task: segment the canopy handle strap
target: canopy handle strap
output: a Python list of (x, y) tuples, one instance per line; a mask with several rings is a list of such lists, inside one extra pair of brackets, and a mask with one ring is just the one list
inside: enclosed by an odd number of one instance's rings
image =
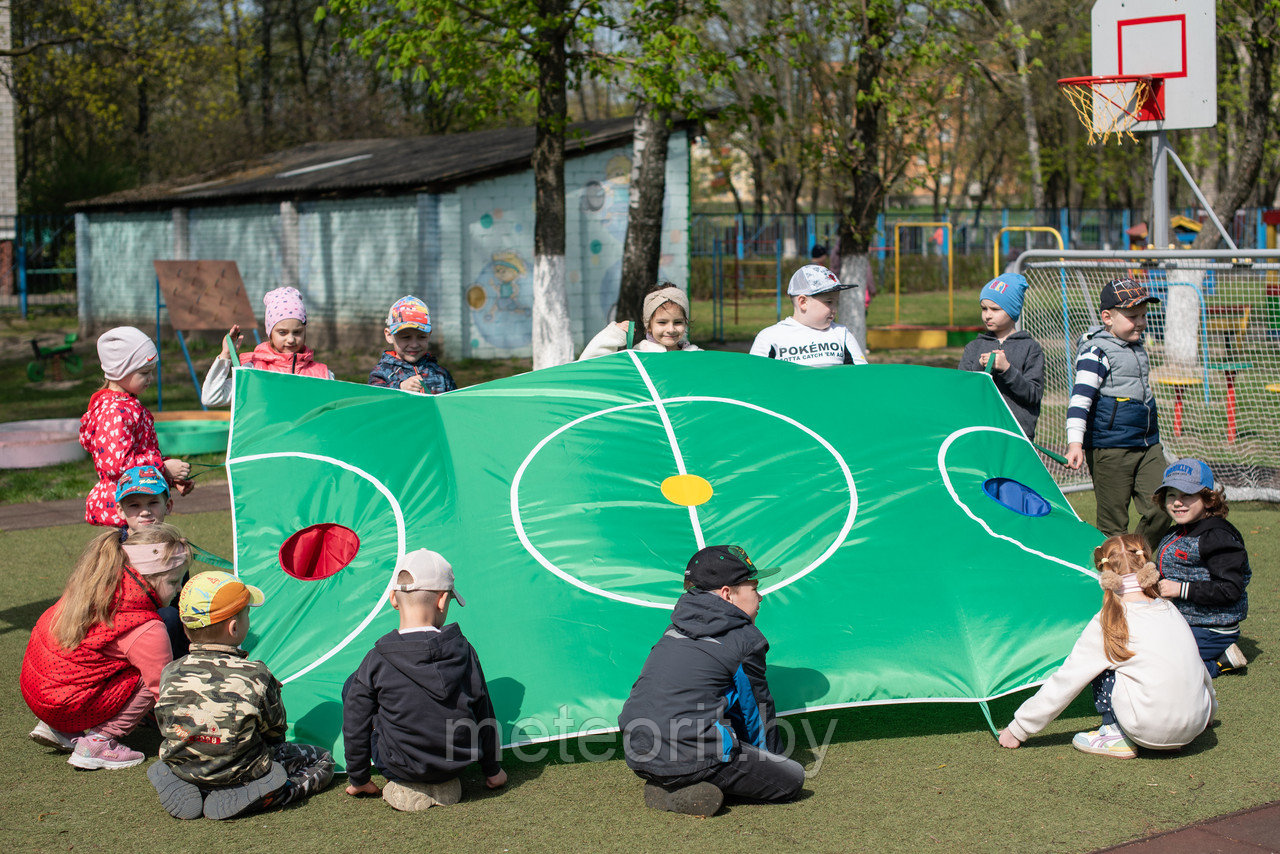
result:
[(211, 566), (217, 567), (221, 569), (230, 570), (234, 569), (232, 562), (214, 554), (189, 541), (188, 545), (192, 552), (194, 559)]

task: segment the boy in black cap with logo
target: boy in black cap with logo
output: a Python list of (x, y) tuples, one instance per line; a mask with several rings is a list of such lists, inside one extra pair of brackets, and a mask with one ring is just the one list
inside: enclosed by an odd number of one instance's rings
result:
[(864, 355), (848, 327), (834, 323), (839, 291), (857, 286), (843, 284), (828, 268), (815, 264), (802, 267), (793, 274), (788, 285), (788, 293), (793, 305), (793, 315), (758, 332), (750, 350), (751, 354), (814, 367), (824, 367), (867, 363)]
[(651, 651), (619, 718), (626, 762), (645, 782), (645, 802), (648, 807), (702, 816), (715, 814), (726, 795), (764, 802), (792, 801), (800, 792), (805, 779), (803, 766), (780, 754), (774, 706), (765, 677), (765, 656), (770, 645), (755, 624), (761, 600), (756, 583), (778, 570), (757, 570), (742, 548), (735, 546), (709, 546), (695, 553), (685, 571), (685, 594), (677, 601), (669, 627)]
[(1075, 470), (1086, 460), (1094, 483), (1097, 506), (1097, 527), (1107, 536), (1128, 532), (1129, 504), (1132, 499), (1141, 517), (1135, 532), (1144, 537), (1153, 548), (1171, 521), (1164, 509), (1151, 497), (1160, 485), (1166, 462), (1159, 434), (1156, 401), (1151, 387), (1149, 361), (1142, 343), (1148, 303), (1159, 302), (1144, 286), (1128, 278), (1111, 280), (1103, 287), (1100, 298), (1101, 326), (1093, 327), (1082, 336), (1077, 354), (1075, 378), (1067, 412), (1068, 464)]

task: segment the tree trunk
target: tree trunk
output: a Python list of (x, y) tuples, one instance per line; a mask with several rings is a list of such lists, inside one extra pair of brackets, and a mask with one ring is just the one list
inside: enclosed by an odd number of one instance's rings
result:
[(645, 288), (658, 279), (660, 264), (663, 208), (668, 141), (670, 136), (669, 114), (642, 101), (637, 107), (634, 122), (633, 162), (627, 227), (623, 255), (617, 320), (633, 319), (637, 321), (637, 334), (643, 335), (640, 325)]
[[(1239, 206), (1245, 202), (1253, 191), (1261, 169), (1268, 129), (1273, 119), (1274, 74), (1276, 55), (1276, 23), (1273, 15), (1258, 13), (1250, 21), (1248, 53), (1251, 59), (1248, 100), (1246, 110), (1247, 118), (1240, 143), (1238, 155), (1230, 160), (1234, 168), (1225, 190), (1213, 203), (1213, 209), (1219, 220), (1229, 229)], [(1197, 249), (1208, 249), (1217, 246), (1221, 238), (1216, 229), (1204, 227), (1192, 245)]]
[[(532, 306), (532, 360), (534, 370), (567, 363), (573, 360), (573, 342), (566, 294), (565, 231), (565, 127), (567, 119), (567, 68), (565, 27), (546, 28), (541, 34), (542, 48), (538, 55), (538, 115), (532, 163), (535, 181), (534, 288)], [(564, 0), (543, 0), (538, 4), (544, 20), (563, 21), (566, 17)]]
[[(1027, 53), (1024, 45), (1018, 44), (1015, 53), (1016, 68), (1022, 104), (1023, 118), (1031, 176), (1032, 203), (1034, 208), (1040, 211), (1046, 210), (1046, 197), (1040, 161), (1040, 145), (1038, 128), (1030, 82)], [(1005, 0), (1005, 8), (1011, 20), (1013, 16), (1012, 0)]]

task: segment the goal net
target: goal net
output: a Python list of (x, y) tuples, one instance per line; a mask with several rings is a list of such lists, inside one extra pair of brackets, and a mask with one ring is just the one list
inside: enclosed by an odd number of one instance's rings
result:
[[(1019, 325), (1040, 343), (1045, 353), (1045, 391), (1035, 441), (1050, 450), (1066, 454), (1065, 420), (1079, 338), (1097, 324), (1100, 289), (1111, 279), (1128, 276), (1146, 285), (1161, 302), (1149, 309), (1145, 343), (1151, 365), (1151, 382), (1158, 404), (1161, 441), (1169, 458), (1194, 457), (1207, 461), (1231, 498), (1280, 501), (1280, 252), (1254, 250), (1094, 252), (1037, 250), (1022, 254), (1015, 263), (1029, 284)], [(1091, 483), (1085, 466), (1076, 472), (1046, 458), (1050, 473), (1064, 489)]]

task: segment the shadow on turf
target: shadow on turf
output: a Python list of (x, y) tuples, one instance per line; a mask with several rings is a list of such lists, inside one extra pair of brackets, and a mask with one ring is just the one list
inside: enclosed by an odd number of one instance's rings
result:
[(0, 635), (13, 631), (19, 631), (29, 634), (40, 616), (58, 600), (55, 598), (19, 605), (0, 611)]

